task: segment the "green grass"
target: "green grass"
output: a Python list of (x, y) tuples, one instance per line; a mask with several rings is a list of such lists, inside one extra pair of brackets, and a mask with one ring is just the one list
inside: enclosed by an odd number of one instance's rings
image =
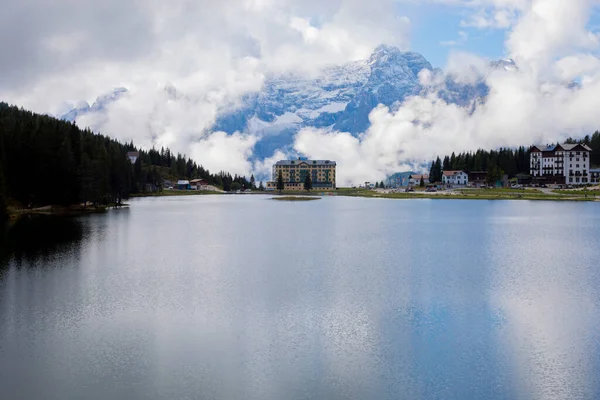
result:
[(464, 194), (468, 194), (485, 193), (494, 195), (495, 194), (505, 194), (509, 195), (518, 194), (525, 194), (529, 195), (534, 194), (544, 194), (543, 192), (537, 189), (522, 189), (500, 188), (484, 189), (468, 188), (463, 189), (456, 190)]
[(563, 195), (578, 196), (600, 196), (600, 190), (555, 190), (552, 192)]
[(597, 200), (593, 197), (575, 196), (566, 196), (558, 194), (546, 194), (538, 190), (493, 189), (464, 189), (456, 191), (453, 193), (441, 191), (436, 193), (420, 192), (405, 193), (405, 192), (385, 194), (370, 190), (362, 189), (341, 189), (336, 193), (342, 196), (391, 199), (438, 199), (471, 200), (535, 200), (558, 201), (592, 201)]
[(308, 201), (319, 200), (320, 198), (321, 197), (307, 196), (300, 197), (296, 196), (281, 196), (279, 197), (273, 197), (272, 200), (285, 201)]

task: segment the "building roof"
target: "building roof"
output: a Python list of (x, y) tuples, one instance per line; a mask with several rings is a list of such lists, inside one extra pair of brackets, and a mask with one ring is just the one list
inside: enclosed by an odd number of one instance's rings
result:
[(600, 168), (592, 168), (588, 171), (591, 173), (593, 172), (594, 173), (600, 173)]
[(177, 185), (188, 185), (190, 182), (187, 180), (178, 180), (177, 183)]
[(446, 176), (453, 176), (464, 171), (460, 170), (455, 170), (453, 171), (443, 171), (443, 175)]
[(419, 180), (423, 178), (424, 179), (428, 179), (429, 177), (429, 175), (425, 174), (421, 175), (417, 174), (414, 174), (409, 176), (409, 179), (417, 179)]
[(189, 183), (194, 184), (196, 183), (207, 182), (206, 180), (202, 179), (192, 179), (194, 180), (190, 180)]
[(286, 166), (297, 165), (303, 163), (305, 163), (311, 165), (324, 165), (331, 166), (331, 165), (335, 166), (336, 162), (335, 161), (325, 160), (313, 160), (300, 159), (296, 160), (281, 160), (279, 161), (274, 165), (279, 166)]
[(554, 151), (559, 150), (571, 151), (579, 147), (586, 151), (593, 151), (588, 145), (576, 143), (577, 144), (572, 144), (562, 143), (564, 144), (550, 145), (536, 145), (532, 146), (531, 151), (534, 152), (537, 150), (537, 152), (550, 152)]

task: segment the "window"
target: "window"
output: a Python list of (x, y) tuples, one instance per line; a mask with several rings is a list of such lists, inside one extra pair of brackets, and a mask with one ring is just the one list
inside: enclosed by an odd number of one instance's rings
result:
[(576, 161), (580, 161), (579, 158), (576, 158)]
[(572, 168), (572, 164), (570, 164), (570, 168)]
[(581, 166), (578, 164), (576, 164), (576, 168), (579, 168)]
[(573, 183), (571, 182), (573, 182), (573, 178), (569, 178), (569, 182)]
[(576, 180), (577, 183), (580, 182), (580, 178), (577, 177)]

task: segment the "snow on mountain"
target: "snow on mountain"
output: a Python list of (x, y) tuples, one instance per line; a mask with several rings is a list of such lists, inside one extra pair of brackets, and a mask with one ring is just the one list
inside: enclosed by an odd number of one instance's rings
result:
[(121, 96), (127, 92), (126, 88), (121, 87), (113, 89), (110, 93), (99, 96), (91, 106), (85, 101), (81, 101), (77, 102), (72, 110), (62, 116), (61, 119), (73, 122), (80, 116), (92, 112), (101, 112), (105, 110), (108, 105), (118, 100)]
[(276, 149), (290, 145), (296, 132), (303, 127), (328, 127), (357, 134), (367, 129), (369, 125), (368, 114), (380, 103), (391, 107), (397, 105), (408, 97), (419, 94), (421, 90), (418, 75), (422, 69), (434, 70), (431, 65), (422, 55), (412, 52), (403, 52), (395, 47), (382, 45), (377, 47), (369, 59), (351, 62), (342, 65), (326, 68), (321, 75), (314, 78), (306, 78), (292, 75), (268, 77), (261, 92), (246, 96), (241, 107), (223, 112), (214, 124), (213, 131), (221, 130), (231, 134), (236, 131), (253, 133), (263, 137), (256, 145), (255, 154), (257, 158), (269, 157)]
[(514, 60), (510, 59), (502, 59), (500, 60), (491, 62), (490, 65), (495, 68), (502, 68), (507, 71), (516, 71), (519, 69)]
[[(325, 68), (318, 76), (309, 78), (291, 74), (267, 77), (260, 92), (247, 94), (236, 108), (222, 109), (211, 131), (223, 131), (229, 134), (236, 132), (252, 133), (260, 137), (254, 149), (254, 158), (261, 159), (271, 156), (275, 150), (290, 148), (294, 135), (304, 127), (330, 128), (355, 134), (365, 131), (370, 125), (368, 116), (377, 105), (382, 104), (395, 109), (406, 99), (411, 96), (434, 93), (446, 101), (465, 107), (474, 107), (476, 99), (485, 98), (489, 90), (483, 76), (476, 84), (466, 84), (456, 81), (450, 76), (445, 76), (441, 70), (433, 68), (423, 56), (415, 52), (405, 52), (393, 46), (382, 45), (377, 47), (368, 59)], [(78, 104), (61, 118), (72, 121), (87, 113), (102, 113), (108, 105), (117, 101), (128, 89), (118, 88), (105, 95), (98, 97), (91, 106), (84, 102)], [(493, 68), (502, 68), (509, 72), (519, 70), (513, 60), (505, 59), (490, 63)], [(419, 73), (423, 70), (428, 70), (440, 79), (433, 79), (438, 83), (423, 87), (419, 80)], [(172, 85), (167, 83), (165, 88), (171, 101), (186, 101), (187, 97)]]

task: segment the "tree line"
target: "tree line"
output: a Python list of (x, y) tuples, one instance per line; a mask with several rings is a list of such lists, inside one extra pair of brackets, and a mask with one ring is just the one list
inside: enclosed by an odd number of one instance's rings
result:
[[(505, 174), (510, 178), (520, 174), (529, 175), (530, 171), (530, 149), (522, 146), (515, 149), (507, 148), (502, 148), (489, 151), (480, 149), (475, 152), (464, 152), (457, 154), (453, 153), (442, 158), (438, 157), (431, 164), (429, 174), (431, 182), (441, 182), (443, 171), (456, 170), (462, 170), (466, 172), (472, 172), (479, 171), (488, 172), (490, 176), (490, 181), (494, 181), (494, 179)], [(569, 137), (564, 143), (573, 144), (587, 144), (591, 149), (590, 161), (592, 166), (600, 166), (600, 132), (596, 131), (591, 135), (587, 135), (583, 138), (578, 140)]]
[[(222, 172), (214, 174), (183, 155), (173, 153), (167, 148), (144, 150), (137, 148), (132, 142), (124, 144), (103, 135), (94, 133), (88, 129), (81, 129), (73, 123), (42, 115), (0, 102), (0, 217), (5, 215), (9, 202), (28, 207), (48, 205), (70, 205), (84, 203), (95, 204), (119, 204), (131, 194), (160, 190), (164, 179), (169, 177), (173, 179), (205, 179), (209, 184), (229, 190), (234, 186), (249, 188), (255, 184), (244, 177)], [(136, 151), (140, 154), (133, 166), (125, 154)]]
[(528, 148), (522, 146), (516, 149), (504, 148), (489, 151), (481, 149), (474, 152), (463, 152), (458, 154), (445, 155), (442, 160), (439, 156), (431, 163), (429, 175), (431, 182), (441, 182), (443, 171), (458, 170), (462, 170), (466, 172), (500, 170), (512, 177), (518, 174), (529, 174), (530, 152)]

